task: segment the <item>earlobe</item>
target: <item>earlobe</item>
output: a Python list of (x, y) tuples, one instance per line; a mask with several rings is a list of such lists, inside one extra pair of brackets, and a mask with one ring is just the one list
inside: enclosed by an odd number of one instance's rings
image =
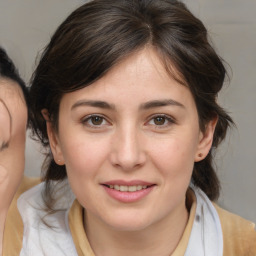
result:
[(46, 122), (47, 132), (50, 146), (53, 156), (55, 163), (59, 165), (63, 165), (65, 164), (64, 160), (60, 146), (59, 140), (55, 130), (50, 119), (48, 110), (47, 109), (43, 109), (41, 112)]
[(207, 123), (206, 127), (204, 132), (201, 131), (200, 133), (198, 147), (195, 156), (194, 161), (197, 162), (198, 162), (204, 159), (208, 154), (211, 148), (213, 140), (215, 128), (218, 120), (218, 118), (216, 117)]

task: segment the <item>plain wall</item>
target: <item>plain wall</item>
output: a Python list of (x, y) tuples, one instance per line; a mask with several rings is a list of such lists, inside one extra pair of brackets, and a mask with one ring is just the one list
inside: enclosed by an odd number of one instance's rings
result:
[[(217, 167), (222, 186), (222, 191), (219, 203), (225, 208), (246, 218), (256, 222), (256, 152), (255, 148), (256, 142), (255, 132), (256, 128), (256, 11), (256, 0), (185, 0), (187, 4), (196, 16), (200, 17), (209, 30), (211, 38), (218, 52), (232, 68), (230, 85), (226, 85), (220, 96), (219, 100), (232, 116), (237, 126), (231, 132), (226, 141), (222, 146), (216, 158)], [(0, 44), (6, 49), (17, 65), (23, 78), (28, 82), (35, 66), (36, 57), (42, 50), (61, 21), (74, 9), (86, 1), (72, 0), (0, 0)], [(43, 157), (39, 152), (41, 147), (28, 138), (26, 154), (26, 166), (25, 175), (39, 176)]]

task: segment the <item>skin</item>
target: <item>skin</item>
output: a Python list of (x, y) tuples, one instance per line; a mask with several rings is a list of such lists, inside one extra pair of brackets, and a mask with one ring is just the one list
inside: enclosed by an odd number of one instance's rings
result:
[(1, 125), (0, 132), (0, 203), (0, 242), (2, 240), (5, 218), (13, 197), (21, 181), (23, 175), (25, 160), (24, 161), (27, 118), (27, 108), (22, 91), (17, 83), (11, 80), (3, 78), (0, 78), (0, 121)]
[[(207, 154), (211, 146), (216, 120), (209, 122), (204, 133), (200, 132), (197, 110), (191, 93), (188, 88), (180, 84), (167, 74), (155, 51), (148, 47), (130, 56), (113, 68), (102, 78), (88, 87), (64, 95), (60, 103), (59, 122), (59, 131), (54, 131), (51, 122), (47, 122), (48, 133), (52, 150), (56, 163), (66, 165), (68, 177), (71, 187), (78, 200), (85, 209), (85, 229), (90, 243), (96, 255), (170, 255), (176, 247), (185, 229), (189, 214), (185, 203), (186, 193), (191, 178), (194, 162), (202, 160)], [(146, 196), (134, 202), (122, 202), (112, 197), (107, 193), (104, 184), (114, 180), (120, 180), (128, 182), (137, 180), (153, 184), (153, 188)], [(47, 116), (47, 110), (43, 110), (43, 114)], [(155, 101), (161, 102), (160, 107)]]

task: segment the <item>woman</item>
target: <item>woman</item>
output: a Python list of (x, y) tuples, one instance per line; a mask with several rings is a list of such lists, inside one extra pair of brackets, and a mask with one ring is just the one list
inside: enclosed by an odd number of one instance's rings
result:
[(23, 220), (23, 242), (17, 243), (14, 255), (205, 255), (256, 255), (256, 235), (253, 224), (221, 209), (212, 202), (218, 198), (220, 185), (212, 163), (213, 152), (224, 138), (233, 119), (217, 104), (217, 95), (222, 87), (226, 72), (224, 65), (207, 40), (207, 32), (201, 21), (194, 17), (181, 2), (161, 0), (157, 1), (143, 0), (124, 1), (116, 0), (95, 0), (84, 5), (72, 13), (58, 28), (44, 52), (32, 80), (31, 92), (33, 114), (32, 121), (33, 130), (49, 153), (45, 166), (44, 182), (21, 195), (18, 201), (19, 212)]
[(27, 108), (28, 100), (28, 93), (25, 85), (18, 73), (14, 65), (4, 50), (0, 47), (0, 185), (0, 233), (0, 252), (2, 252), (2, 244), (3, 234), (7, 212), (16, 191), (21, 181), (23, 174), (24, 166), (25, 143), (28, 112)]

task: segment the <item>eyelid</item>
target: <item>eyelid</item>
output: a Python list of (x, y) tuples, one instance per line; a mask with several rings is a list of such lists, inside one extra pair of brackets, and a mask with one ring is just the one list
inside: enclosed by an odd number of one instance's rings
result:
[(104, 119), (102, 120), (105, 120), (109, 125), (110, 123), (106, 117), (104, 115), (100, 114), (89, 114), (91, 115), (87, 115), (81, 119), (81, 123), (85, 126), (90, 127), (88, 128), (99, 129), (103, 127), (107, 125), (106, 124), (94, 125), (92, 123), (92, 125), (88, 123), (89, 120), (94, 117), (100, 117)]
[(173, 124), (176, 124), (176, 119), (169, 115), (165, 114), (155, 114), (151, 116), (150, 116), (147, 122), (146, 122), (147, 124), (154, 119), (158, 117), (162, 117), (166, 119), (168, 122), (168, 124), (162, 125), (155, 125), (157, 124), (153, 125), (159, 129), (164, 128), (165, 128)]
[(9, 147), (9, 141), (7, 142), (3, 142), (1, 146), (0, 147), (0, 152), (5, 150), (5, 149)]

